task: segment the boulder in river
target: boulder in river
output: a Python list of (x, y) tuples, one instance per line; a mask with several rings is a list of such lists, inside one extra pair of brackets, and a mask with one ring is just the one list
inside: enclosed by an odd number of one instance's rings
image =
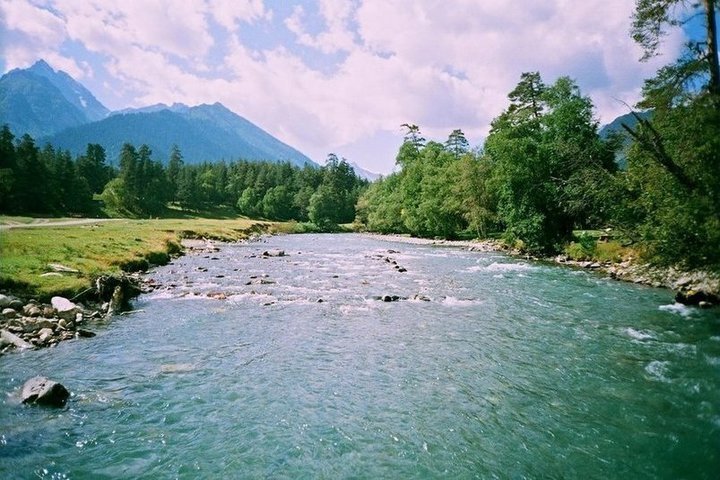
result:
[(379, 298), (384, 302), (393, 302), (401, 300), (405, 300), (405, 298), (397, 295), (385, 295)]
[(40, 329), (38, 333), (37, 332), (38, 341), (42, 344), (44, 344), (48, 342), (48, 340), (52, 338), (53, 334), (53, 330), (50, 328), (45, 327), (45, 328)]
[(262, 255), (264, 257), (282, 257), (286, 256), (285, 251), (283, 250), (275, 249), (271, 249), (273, 250), (268, 250), (263, 252)]
[(47, 406), (60, 407), (64, 406), (70, 395), (69, 391), (61, 384), (44, 377), (38, 376), (26, 381), (22, 388), (21, 397), (22, 403), (43, 405)]
[(678, 291), (675, 297), (675, 300), (680, 303), (687, 305), (699, 305), (700, 302), (711, 302), (714, 300), (713, 296), (708, 294), (704, 291), (698, 290), (688, 289), (690, 290), (682, 290)]

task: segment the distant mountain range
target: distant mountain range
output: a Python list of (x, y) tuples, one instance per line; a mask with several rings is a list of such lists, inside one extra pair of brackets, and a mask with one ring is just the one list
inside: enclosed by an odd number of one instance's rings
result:
[(353, 169), (358, 177), (362, 178), (371, 182), (372, 182), (380, 178), (381, 176), (380, 174), (366, 170), (355, 163), (351, 161), (350, 165)]
[(249, 160), (286, 161), (299, 166), (317, 164), (300, 152), (218, 103), (192, 107), (177, 103), (170, 106), (160, 104), (138, 109), (127, 109), (112, 113), (96, 99), (84, 86), (62, 71), (55, 71), (45, 62), (40, 60), (28, 69), (15, 69), (0, 77), (0, 125), (8, 124), (16, 137), (26, 133), (34, 137), (40, 145), (48, 143), (77, 155), (84, 152), (88, 143), (98, 143), (104, 147), (109, 161), (115, 162), (122, 146), (126, 141), (135, 145), (148, 144), (157, 160), (166, 161), (173, 145), (178, 145), (186, 163), (242, 159)]

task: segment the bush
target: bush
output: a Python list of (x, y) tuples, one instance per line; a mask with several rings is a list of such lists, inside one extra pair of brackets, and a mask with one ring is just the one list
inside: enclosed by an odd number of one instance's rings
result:
[(576, 241), (571, 242), (565, 249), (565, 254), (570, 258), (576, 260), (589, 260), (595, 257), (597, 250), (597, 241), (589, 234), (584, 233), (577, 237), (576, 236)]

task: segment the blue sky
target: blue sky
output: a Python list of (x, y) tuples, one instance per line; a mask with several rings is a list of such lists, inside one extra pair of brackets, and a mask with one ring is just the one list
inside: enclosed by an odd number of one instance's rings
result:
[(634, 2), (627, 0), (452, 0), (319, 0), (315, 1), (243, 0), (80, 0), (0, 0), (2, 17), (0, 71), (29, 66), (40, 58), (80, 80), (110, 109), (178, 102), (192, 104), (220, 102), (321, 163), (331, 151), (372, 171), (390, 173), (402, 136), (401, 123), (418, 123), (425, 137), (443, 141), (454, 128), (462, 128), (473, 145), (479, 144), (488, 132), (490, 121), (507, 106), (507, 95), (524, 71), (539, 70), (547, 83), (564, 74), (576, 79), (584, 93), (592, 97), (599, 120), (609, 122), (638, 100), (643, 81), (675, 58), (684, 40), (682, 31), (671, 31), (663, 44), (661, 57), (640, 64), (641, 52), (628, 35)]

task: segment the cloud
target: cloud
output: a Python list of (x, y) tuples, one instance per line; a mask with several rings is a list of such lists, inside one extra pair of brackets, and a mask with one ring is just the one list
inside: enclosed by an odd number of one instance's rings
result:
[(242, 22), (251, 23), (260, 20), (271, 20), (273, 15), (271, 10), (266, 9), (262, 0), (248, 0), (244, 1), (228, 0), (207, 0), (208, 9), (215, 21), (229, 31), (234, 31), (237, 26)]
[(355, 42), (354, 34), (349, 28), (349, 23), (354, 9), (351, 0), (319, 0), (319, 11), (327, 29), (314, 36), (307, 32), (303, 23), (305, 12), (304, 8), (300, 5), (295, 6), (291, 15), (284, 22), (287, 28), (296, 35), (299, 44), (317, 49), (326, 54), (351, 51), (357, 46)]
[[(576, 79), (585, 94), (591, 95), (604, 122), (623, 112), (639, 98), (643, 78), (651, 77), (659, 66), (674, 59), (684, 40), (679, 30), (672, 31), (663, 45), (666, 56), (640, 64), (641, 52), (629, 36), (632, 3), (625, 0), (546, 1), (470, 0), (319, 0), (313, 4), (255, 0), (140, 1), (0, 0), (5, 22), (3, 40), (5, 68), (24, 67), (41, 57), (74, 75), (97, 78), (98, 98), (113, 101), (116, 108), (162, 102), (209, 103), (218, 101), (319, 160), (332, 150), (342, 155), (344, 147), (359, 157), (352, 160), (385, 173), (391, 169), (395, 150), (379, 156), (377, 145), (368, 145), (366, 158), (361, 158), (363, 141), (373, 142), (380, 138), (385, 149), (393, 136), (401, 140), (400, 124), (408, 122), (420, 125), (426, 137), (444, 140), (451, 129), (462, 128), (470, 139), (480, 140), (488, 131), (490, 121), (507, 106), (507, 95), (524, 71), (540, 71), (547, 83), (564, 74)], [(259, 39), (270, 34), (273, 40), (245, 44), (241, 39)]]

